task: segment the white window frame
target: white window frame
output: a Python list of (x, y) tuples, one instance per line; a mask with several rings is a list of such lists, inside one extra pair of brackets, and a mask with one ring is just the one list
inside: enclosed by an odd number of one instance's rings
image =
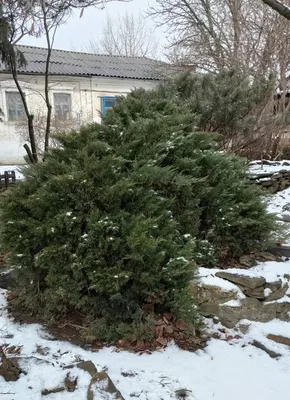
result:
[[(0, 84), (0, 94), (1, 98), (0, 107), (1, 107), (4, 114), (4, 116), (2, 116), (3, 122), (6, 123), (13, 125), (17, 124), (20, 121), (18, 120), (13, 121), (9, 120), (7, 102), (6, 93), (9, 92), (19, 92), (13, 80), (8, 80), (6, 81), (2, 81)], [(30, 110), (30, 101), (29, 97), (30, 93), (29, 89), (31, 85), (27, 83), (22, 81), (19, 81), (20, 86), (26, 98), (27, 105), (29, 110)]]
[(70, 91), (66, 91), (62, 90), (56, 91), (57, 90), (53, 91), (52, 90), (53, 108), (53, 114), (55, 119), (60, 118), (62, 117), (58, 115), (57, 116), (56, 111), (55, 96), (60, 95), (65, 95), (69, 96), (70, 100), (70, 107), (69, 114), (67, 119), (68, 119), (72, 118), (73, 102), (73, 93)]
[[(25, 109), (21, 96), (18, 90), (17, 89), (15, 90), (9, 90), (5, 91), (5, 98), (7, 114), (7, 121), (11, 123), (17, 123), (20, 121), (21, 121), (26, 118)], [(19, 96), (23, 109), (23, 116), (22, 118), (10, 119), (9, 112), (8, 100), (9, 94), (16, 94)], [(27, 97), (25, 93), (24, 94), (26, 100), (27, 102)]]

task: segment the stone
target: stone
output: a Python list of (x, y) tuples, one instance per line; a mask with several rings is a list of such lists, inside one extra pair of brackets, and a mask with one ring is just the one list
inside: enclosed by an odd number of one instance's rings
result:
[(2, 376), (5, 380), (6, 381), (17, 381), (19, 377), (21, 372), (22, 372), (18, 365), (17, 359), (7, 358), (2, 349), (0, 351), (0, 358), (1, 356), (0, 363), (0, 376)]
[(260, 300), (264, 300), (265, 298), (264, 290), (264, 286), (261, 286), (257, 288), (253, 289), (245, 287), (243, 287), (239, 285), (239, 286), (245, 295), (249, 297), (256, 298)]
[(99, 400), (100, 398), (104, 400), (109, 400), (113, 399), (120, 400), (125, 400), (121, 394), (118, 390), (106, 372), (102, 371), (98, 372), (92, 377), (88, 390), (87, 400)]
[(282, 214), (281, 216), (283, 221), (286, 222), (290, 222), (290, 215), (288, 214)]
[(39, 345), (36, 345), (36, 352), (41, 355), (44, 356), (48, 355), (49, 351), (49, 348), (47, 347), (43, 347)]
[(228, 328), (234, 328), (240, 320), (246, 319), (251, 321), (264, 322), (268, 322), (276, 318), (277, 309), (277, 305), (275, 303), (265, 306), (260, 303), (257, 299), (249, 297), (240, 301), (240, 306), (234, 307), (229, 306), (225, 305), (220, 305), (218, 311), (215, 315), (219, 317), (222, 324)]
[(259, 287), (265, 284), (266, 282), (265, 278), (263, 277), (253, 277), (245, 275), (235, 274), (237, 273), (231, 273), (223, 271), (218, 271), (215, 275), (220, 278), (225, 279), (233, 283), (241, 285), (248, 288), (254, 289)]
[(269, 349), (264, 345), (260, 342), (256, 340), (254, 340), (252, 344), (256, 347), (264, 351), (272, 358), (277, 358), (281, 356), (281, 354), (275, 352)]
[(231, 300), (237, 299), (237, 291), (225, 291), (220, 287), (212, 285), (203, 285), (191, 284), (191, 293), (194, 297), (196, 304), (200, 307), (201, 313), (205, 316), (209, 317), (211, 316), (215, 316), (218, 311), (218, 306)]
[(76, 367), (85, 371), (89, 373), (91, 376), (92, 378), (97, 372), (98, 374), (98, 371), (96, 367), (92, 361), (80, 361), (76, 366)]
[(277, 290), (276, 291), (271, 293), (266, 299), (266, 301), (271, 302), (269, 301), (274, 301), (280, 299), (284, 297), (286, 293), (289, 288), (289, 286), (287, 282), (285, 285), (281, 287)]
[(252, 324), (241, 323), (238, 325), (238, 329), (244, 334), (247, 334), (251, 325)]
[(278, 191), (279, 187), (279, 182), (276, 180), (272, 180), (271, 183), (273, 184), (269, 185), (269, 189), (268, 189), (271, 194), (275, 194)]
[(259, 180), (259, 184), (264, 187), (269, 187), (269, 188), (273, 186), (273, 181), (269, 179), (270, 180), (260, 181)]
[(232, 290), (233, 291), (224, 291), (221, 287), (212, 285), (203, 285), (191, 284), (191, 293), (194, 297), (195, 300), (198, 305), (207, 304), (220, 304), (225, 303), (231, 300), (237, 299), (237, 292)]
[(272, 292), (276, 292), (279, 288), (280, 289), (282, 285), (282, 281), (280, 280), (272, 282), (265, 282), (267, 283), (263, 286), (266, 288), (272, 289), (271, 290)]
[(204, 304), (200, 306), (200, 311), (202, 315), (206, 317), (210, 317), (217, 316), (219, 313), (219, 304), (207, 303), (209, 304)]
[[(286, 301), (287, 302), (279, 302), (267, 304), (266, 302), (265, 306), (271, 306), (275, 305), (277, 314), (280, 319), (282, 319), (281, 316), (281, 315), (285, 313), (288, 314), (290, 311), (290, 303)], [(288, 317), (289, 318), (285, 320), (289, 320), (290, 318), (289, 314)]]
[(2, 271), (1, 270), (0, 277), (0, 288), (3, 289), (10, 289), (14, 284), (14, 279), (12, 275), (12, 271), (11, 269), (7, 269)]
[(267, 334), (267, 337), (268, 339), (276, 342), (277, 343), (289, 346), (290, 348), (290, 338), (278, 335), (269, 334), (268, 336)]
[(41, 395), (44, 396), (46, 396), (52, 394), (59, 393), (65, 391), (65, 388), (63, 387), (56, 387), (58, 388), (50, 389), (44, 389), (41, 391)]
[(268, 249), (268, 251), (274, 254), (277, 254), (283, 257), (290, 257), (290, 248), (289, 246), (285, 247), (287, 246), (280, 247), (282, 246), (278, 247), (272, 247)]
[(264, 261), (282, 261), (280, 255), (269, 253), (271, 252), (263, 251), (265, 252), (260, 252), (258, 255), (259, 260)]
[(77, 377), (73, 378), (70, 377), (70, 373), (69, 372), (66, 376), (64, 383), (67, 391), (69, 392), (73, 392), (75, 391), (77, 387), (78, 379)]
[(250, 256), (245, 255), (241, 257), (240, 257), (239, 261), (241, 265), (243, 265), (249, 268), (254, 267), (257, 263), (254, 258)]

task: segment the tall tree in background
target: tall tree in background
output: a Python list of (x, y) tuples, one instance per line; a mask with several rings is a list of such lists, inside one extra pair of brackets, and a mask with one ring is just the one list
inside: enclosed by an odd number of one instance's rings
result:
[(23, 102), (29, 137), (30, 146), (24, 145), (29, 158), (32, 163), (38, 162), (38, 157), (34, 132), (33, 113), (28, 107), (27, 99), (19, 81), (19, 69), (25, 70), (26, 62), (23, 53), (17, 48), (17, 44), (27, 35), (38, 37), (45, 35), (47, 46), (47, 52), (45, 74), (44, 98), (47, 109), (46, 127), (44, 145), (44, 151), (48, 150), (50, 133), (52, 109), (49, 94), (49, 86), (50, 64), (55, 35), (59, 26), (66, 22), (75, 9), (80, 9), (80, 18), (85, 7), (96, 6), (104, 7), (105, 4), (112, 1), (128, 1), (126, 0), (24, 0), (7, 0), (0, 3), (0, 57), (5, 66), (7, 71), (11, 72), (15, 84)]
[[(285, 132), (286, 127), (289, 131), (289, 105), (285, 100), (290, 69), (290, 22), (267, 5), (270, 1), (250, 0), (156, 0), (156, 6), (150, 9), (150, 14), (155, 17), (159, 25), (166, 25), (169, 33), (170, 47), (169, 56), (171, 60), (183, 64), (189, 65), (198, 71), (214, 73), (214, 74), (233, 70), (245, 76), (249, 76), (252, 82), (268, 76), (272, 73), (276, 76), (276, 89), (281, 93), (275, 120), (276, 127), (269, 126), (267, 136), (272, 144), (271, 157), (275, 158), (279, 143)], [(268, 110), (273, 110), (274, 93), (269, 98)], [(264, 123), (263, 130), (260, 134), (266, 135)], [(256, 131), (260, 131), (259, 126)]]
[(193, 65), (199, 70), (216, 73), (221, 71), (234, 69), (253, 76), (265, 74), (272, 70), (278, 71), (280, 59), (277, 55), (283, 49), (284, 54), (289, 49), (285, 39), (290, 33), (290, 27), (280, 16), (259, 0), (224, 0), (220, 1), (212, 0), (156, 0), (157, 5), (150, 10), (150, 14), (156, 18), (158, 24), (167, 26), (171, 48), (183, 61)]
[(154, 31), (154, 30), (147, 26), (145, 18), (140, 13), (137, 18), (134, 14), (127, 13), (120, 15), (115, 19), (107, 15), (105, 24), (100, 40), (92, 39), (87, 47), (89, 51), (96, 53), (134, 57), (146, 57), (155, 58), (158, 46)]

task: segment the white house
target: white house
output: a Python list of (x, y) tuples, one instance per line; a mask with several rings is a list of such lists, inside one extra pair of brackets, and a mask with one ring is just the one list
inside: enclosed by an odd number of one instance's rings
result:
[[(99, 55), (59, 50), (53, 50), (50, 67), (49, 87), (51, 103), (53, 107), (53, 116), (56, 121), (59, 117), (62, 121), (70, 119), (73, 128), (77, 128), (83, 123), (94, 121), (100, 122), (103, 114), (115, 103), (117, 95), (126, 95), (134, 87), (153, 88), (159, 80), (157, 62), (146, 58)], [(20, 164), (24, 163), (23, 157), (26, 153), (23, 147), (26, 133), (23, 102), (10, 73), (1, 65), (0, 70), (0, 106), (4, 114), (0, 123), (0, 165)], [(44, 75), (47, 50), (43, 48), (24, 46), (19, 46), (28, 64), (18, 71), (18, 78), (26, 97), (30, 113), (35, 114), (35, 125), (40, 115), (45, 115), (46, 109), (44, 98)], [(38, 124), (45, 124), (38, 121)]]

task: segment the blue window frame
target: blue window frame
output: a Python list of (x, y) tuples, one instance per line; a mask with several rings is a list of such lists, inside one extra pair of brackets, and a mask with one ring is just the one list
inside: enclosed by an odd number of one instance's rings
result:
[(111, 108), (116, 104), (116, 97), (112, 96), (104, 96), (106, 97), (101, 97), (101, 109), (102, 115), (106, 115), (107, 111)]

